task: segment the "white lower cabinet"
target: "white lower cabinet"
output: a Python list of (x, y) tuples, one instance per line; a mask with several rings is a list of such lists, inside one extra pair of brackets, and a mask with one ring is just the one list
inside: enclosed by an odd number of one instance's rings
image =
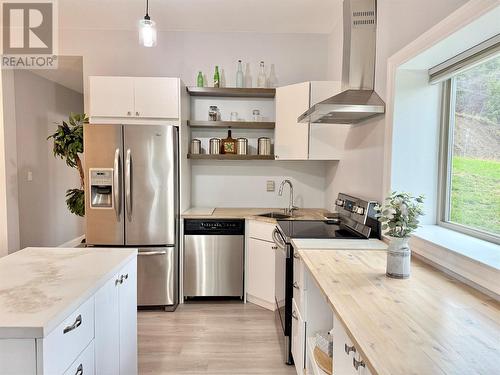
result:
[(64, 373), (64, 375), (95, 375), (95, 352), (94, 341), (91, 341), (87, 347), (70, 366)]
[(137, 261), (135, 257), (91, 296), (66, 317), (63, 321), (43, 338), (15, 339), (0, 339), (0, 374), (19, 375), (137, 375), (137, 363)]
[(371, 373), (348, 336), (342, 324), (336, 315), (334, 313), (333, 332), (333, 359), (334, 357), (333, 365), (335, 374), (344, 375), (371, 375)]
[(253, 221), (249, 221), (248, 225), (246, 254), (246, 288), (247, 300), (250, 302), (271, 310), (275, 310), (275, 245), (271, 238), (271, 234), (275, 227), (275, 224)]
[(306, 336), (306, 324), (303, 318), (300, 310), (294, 298), (292, 304), (292, 335), (291, 337), (292, 353), (297, 373), (301, 375), (304, 373), (305, 363), (305, 358), (306, 342), (305, 344)]
[(96, 349), (96, 374), (114, 375), (137, 374), (137, 318), (136, 277), (137, 263), (135, 259), (129, 263), (97, 292), (95, 298), (95, 306), (96, 319), (95, 323), (96, 331), (95, 345)]

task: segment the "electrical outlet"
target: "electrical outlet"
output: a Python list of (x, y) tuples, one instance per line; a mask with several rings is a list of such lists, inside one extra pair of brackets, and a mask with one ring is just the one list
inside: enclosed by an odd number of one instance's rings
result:
[(33, 181), (33, 175), (32, 171), (28, 171), (27, 176), (27, 181)]
[(273, 180), (267, 180), (267, 183), (266, 188), (267, 192), (274, 192), (275, 190), (275, 181)]

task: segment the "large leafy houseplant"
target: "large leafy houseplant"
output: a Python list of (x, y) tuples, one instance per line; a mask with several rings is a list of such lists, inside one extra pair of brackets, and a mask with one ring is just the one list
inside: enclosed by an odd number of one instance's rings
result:
[(84, 187), (84, 172), (82, 162), (79, 155), (84, 152), (83, 139), (83, 124), (88, 122), (88, 118), (86, 114), (79, 114), (71, 113), (67, 122), (63, 121), (58, 127), (54, 134), (53, 134), (46, 139), (53, 139), (53, 153), (55, 157), (59, 157), (64, 160), (69, 167), (77, 169), (80, 177), (80, 187), (67, 190), (66, 195), (66, 203), (70, 212), (79, 216), (85, 216)]

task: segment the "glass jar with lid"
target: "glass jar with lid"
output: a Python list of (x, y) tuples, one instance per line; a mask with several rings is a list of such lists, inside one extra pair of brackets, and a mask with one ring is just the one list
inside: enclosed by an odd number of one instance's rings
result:
[(208, 117), (209, 121), (220, 121), (221, 116), (220, 111), (217, 106), (213, 105), (214, 106), (209, 106), (209, 108)]

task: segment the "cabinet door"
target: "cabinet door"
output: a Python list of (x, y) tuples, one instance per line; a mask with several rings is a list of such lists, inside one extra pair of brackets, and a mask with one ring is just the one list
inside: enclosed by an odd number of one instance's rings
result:
[(303, 371), (305, 364), (305, 324), (303, 320), (295, 300), (292, 300), (292, 338), (291, 336), (292, 343), (292, 354), (296, 368), (297, 374), (302, 374), (305, 372)]
[(90, 79), (90, 117), (131, 117), (134, 110), (134, 78), (130, 77), (118, 77), (92, 76)]
[(112, 375), (119, 374), (119, 368), (120, 358), (119, 353), (120, 345), (119, 302), (120, 274), (117, 274), (102, 287), (95, 295), (95, 366), (96, 374), (101, 374)]
[(268, 303), (268, 306), (274, 306), (275, 292), (274, 284), (275, 282), (275, 256), (274, 243), (269, 242), (252, 238), (248, 239), (248, 254), (247, 258), (248, 264), (247, 270), (248, 274), (247, 281), (247, 293), (258, 299)]
[(309, 123), (298, 123), (297, 118), (309, 108), (310, 86), (310, 82), (306, 82), (283, 87), (276, 88), (276, 116), (275, 139), (275, 151), (276, 159), (281, 160), (308, 160), (309, 136)]
[(124, 267), (120, 273), (120, 280), (123, 275), (123, 283), (120, 284), (119, 291), (119, 352), (120, 362), (119, 367), (120, 371), (120, 375), (137, 375), (137, 295), (137, 259), (135, 258)]
[(134, 79), (135, 107), (134, 116), (145, 118), (162, 118), (175, 119), (179, 118), (179, 82), (177, 78), (153, 77), (142, 77)]
[(333, 371), (335, 374), (350, 375), (354, 375), (358, 374), (353, 365), (353, 359), (357, 358), (355, 349), (344, 328), (342, 324), (334, 314), (333, 335)]

